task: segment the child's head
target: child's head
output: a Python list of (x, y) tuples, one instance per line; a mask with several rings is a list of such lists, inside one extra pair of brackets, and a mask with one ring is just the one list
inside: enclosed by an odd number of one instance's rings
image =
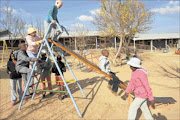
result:
[(10, 61), (15, 60), (15, 58), (13, 52), (13, 50), (10, 54), (9, 62)]
[(32, 36), (33, 37), (37, 36), (36, 35), (36, 30), (33, 28), (29, 28), (28, 31), (28, 35)]
[(135, 71), (137, 69), (142, 68), (140, 59), (136, 58), (131, 58), (130, 61), (127, 62), (127, 64), (129, 64), (132, 71)]
[(18, 45), (19, 49), (26, 51), (27, 48), (25, 44), (23, 43), (22, 43)]
[(101, 52), (103, 56), (108, 57), (109, 55), (109, 51), (104, 49), (104, 50), (101, 51)]
[(46, 54), (47, 52), (44, 48), (41, 52), (41, 60), (44, 60), (45, 62), (46, 58)]
[(61, 0), (56, 0), (55, 5), (59, 10), (62, 6), (63, 4), (63, 2)]
[(61, 61), (62, 59), (60, 55), (57, 56), (57, 61)]

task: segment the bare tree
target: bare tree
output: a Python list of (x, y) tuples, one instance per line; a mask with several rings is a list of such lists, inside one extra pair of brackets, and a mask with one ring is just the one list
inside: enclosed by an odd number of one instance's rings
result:
[(9, 2), (11, 0), (7, 0), (5, 1), (4, 2), (4, 6), (1, 11), (2, 15), (2, 17), (0, 21), (1, 24), (3, 28), (9, 31), (8, 35), (9, 37), (9, 42), (11, 45), (12, 48), (14, 46), (12, 45), (16, 42), (12, 40), (11, 32), (12, 32), (14, 28), (14, 24), (16, 24), (14, 22), (15, 18), (13, 14), (15, 11), (10, 7)]
[(33, 22), (35, 23), (34, 26), (36, 28), (37, 32), (37, 35), (41, 38), (39, 39), (43, 39), (44, 35), (43, 22), (41, 21), (44, 21), (40, 18), (37, 19)]
[(131, 39), (135, 34), (135, 33), (139, 33), (144, 32), (150, 29), (149, 25), (152, 23), (152, 19), (151, 18), (153, 14), (150, 10), (146, 8), (145, 4), (137, 0), (123, 0), (125, 1), (117, 0), (100, 0), (101, 5), (100, 6), (100, 12), (96, 15), (95, 20), (93, 23), (99, 30), (100, 31), (102, 31), (101, 36), (104, 37), (104, 36), (117, 37), (120, 39), (120, 42), (118, 50), (113, 61), (114, 64), (115, 62), (115, 61), (122, 47), (123, 46), (127, 48)]
[(24, 38), (25, 37), (26, 23), (21, 17), (14, 14), (16, 11), (10, 7), (10, 0), (6, 0), (5, 2), (4, 0), (4, 6), (1, 11), (3, 17), (2, 18), (0, 21), (0, 23), (4, 29), (8, 30), (10, 33), (8, 34), (9, 38), (9, 42), (11, 46), (11, 49), (16, 41), (14, 39), (18, 38), (16, 37), (20, 37)]
[(88, 35), (89, 31), (85, 26), (83, 26), (78, 25), (74, 27), (75, 34), (76, 38), (77, 47), (82, 50), (85, 46), (86, 47), (89, 40), (89, 39)]

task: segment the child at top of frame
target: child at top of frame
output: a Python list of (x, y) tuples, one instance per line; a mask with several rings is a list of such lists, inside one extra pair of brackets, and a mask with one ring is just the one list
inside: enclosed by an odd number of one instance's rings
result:
[(144, 68), (142, 68), (140, 59), (136, 58), (132, 58), (126, 63), (130, 65), (130, 69), (132, 70), (131, 77), (131, 79), (125, 91), (125, 93), (127, 93), (134, 92), (135, 96), (135, 98), (131, 105), (130, 106), (128, 114), (128, 120), (135, 120), (138, 108), (140, 108), (142, 111), (144, 115), (146, 120), (153, 120), (152, 114), (151, 113), (147, 105), (147, 100), (148, 98), (154, 108), (154, 98), (152, 92), (152, 91), (149, 85), (148, 80), (147, 74), (148, 74), (147, 70)]
[(112, 89), (112, 93), (117, 96), (117, 94), (118, 88), (120, 83), (122, 83), (119, 79), (115, 74), (116, 73), (111, 72), (110, 65), (110, 61), (108, 60), (109, 52), (108, 50), (102, 50), (102, 57), (101, 55), (99, 59), (100, 63), (99, 66), (101, 70), (101, 71), (105, 72), (105, 73), (110, 75), (113, 79), (114, 80), (110, 80), (108, 86), (109, 89)]
[(22, 89), (22, 79), (21, 74), (16, 72), (15, 68), (16, 64), (16, 60), (14, 55), (13, 52), (13, 50), (10, 55), (9, 62), (8, 60), (7, 67), (7, 73), (8, 73), (10, 78), (11, 92), (11, 106), (14, 106), (16, 104), (17, 98), (16, 85), (17, 83), (19, 97), (19, 101), (20, 101), (23, 94)]
[(61, 34), (56, 25), (56, 22), (59, 23), (57, 16), (58, 12), (58, 8), (59, 9), (62, 7), (63, 3), (61, 0), (56, 0), (55, 5), (53, 5), (50, 9), (48, 13), (48, 15), (45, 20), (44, 23), (44, 25), (45, 35), (47, 31), (50, 23), (52, 23), (52, 25), (51, 25), (48, 33), (47, 36), (48, 39), (52, 39), (52, 40), (56, 41), (58, 40), (58, 36)]
[[(41, 77), (42, 87), (43, 90), (46, 90), (45, 82), (45, 78), (47, 80), (48, 84), (49, 91), (50, 90), (52, 90), (51, 77), (51, 69), (52, 65), (50, 57), (46, 63), (46, 57), (47, 59), (46, 54), (47, 52), (44, 48), (41, 52), (41, 59), (40, 57), (41, 64), (39, 66), (40, 71), (42, 72), (42, 70), (44, 70)], [(42, 99), (46, 98), (45, 97), (46, 92), (42, 92)], [(52, 94), (52, 92), (49, 93)]]
[[(58, 90), (63, 91), (64, 91), (64, 83), (61, 77), (55, 64), (54, 62), (52, 69), (52, 72), (55, 73), (55, 77), (56, 85), (58, 86)], [(60, 55), (58, 55), (57, 58), (57, 62), (60, 69), (63, 75), (63, 72), (66, 72), (66, 68), (63, 62), (61, 61), (62, 59)], [(67, 94), (66, 96), (64, 92), (63, 95), (60, 91), (58, 98), (58, 99), (62, 100), (67, 97)]]
[(28, 31), (27, 35), (28, 34), (26, 37), (26, 41), (28, 45), (27, 49), (27, 53), (29, 57), (34, 58), (38, 57), (37, 56), (38, 50), (41, 43), (43, 43), (43, 40), (39, 40), (41, 39), (36, 35), (36, 30), (33, 28), (29, 28)]
[[(28, 57), (26, 50), (27, 50), (26, 45), (23, 43), (19, 44), (18, 46), (20, 50), (18, 50), (17, 56), (16, 69), (16, 70), (19, 74), (20, 72), (22, 76), (24, 81), (24, 85), (25, 87), (27, 83), (30, 76), (31, 70), (30, 68), (29, 70), (29, 63), (30, 61), (34, 62), (39, 60), (36, 58), (34, 58)], [(29, 85), (29, 87), (32, 87), (33, 85), (33, 81), (31, 78)], [(30, 93), (27, 89), (26, 96), (29, 96), (30, 94)], [(26, 98), (25, 99), (26, 101)]]

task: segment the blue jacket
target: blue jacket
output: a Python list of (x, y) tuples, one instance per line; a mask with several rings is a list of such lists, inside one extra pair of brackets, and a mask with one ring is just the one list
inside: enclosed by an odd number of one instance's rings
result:
[(50, 9), (48, 13), (48, 17), (47, 15), (46, 20), (48, 23), (51, 23), (52, 20), (56, 20), (59, 24), (57, 17), (58, 11), (58, 9), (54, 4)]

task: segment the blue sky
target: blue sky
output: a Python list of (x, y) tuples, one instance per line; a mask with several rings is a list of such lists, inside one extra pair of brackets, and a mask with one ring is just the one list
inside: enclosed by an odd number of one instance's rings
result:
[[(179, 20), (180, 22), (179, 16), (180, 18), (180, 3), (179, 1), (167, 0), (161, 1), (163, 0), (141, 0), (142, 2), (146, 4), (148, 8), (149, 8), (156, 13), (153, 17), (154, 22), (153, 22), (151, 30), (147, 31), (147, 33), (167, 33), (180, 32), (180, 28), (179, 27), (180, 25)], [(92, 20), (95, 15), (93, 12), (98, 11), (100, 3), (96, 0), (62, 0), (64, 4), (58, 13), (58, 18), (61, 24), (65, 26), (69, 29), (73, 29), (73, 26), (77, 26), (77, 25), (81, 26), (85, 25), (89, 30), (94, 30), (95, 28), (91, 23)], [(30, 19), (35, 19), (39, 18), (43, 21), (45, 18), (48, 12), (49, 8), (53, 5), (55, 0), (11, 0), (10, 3), (11, 8), (14, 10), (14, 14), (22, 16), (24, 19), (30, 23)], [(3, 8), (3, 1), (5, 0), (1, 0), (1, 8)]]

